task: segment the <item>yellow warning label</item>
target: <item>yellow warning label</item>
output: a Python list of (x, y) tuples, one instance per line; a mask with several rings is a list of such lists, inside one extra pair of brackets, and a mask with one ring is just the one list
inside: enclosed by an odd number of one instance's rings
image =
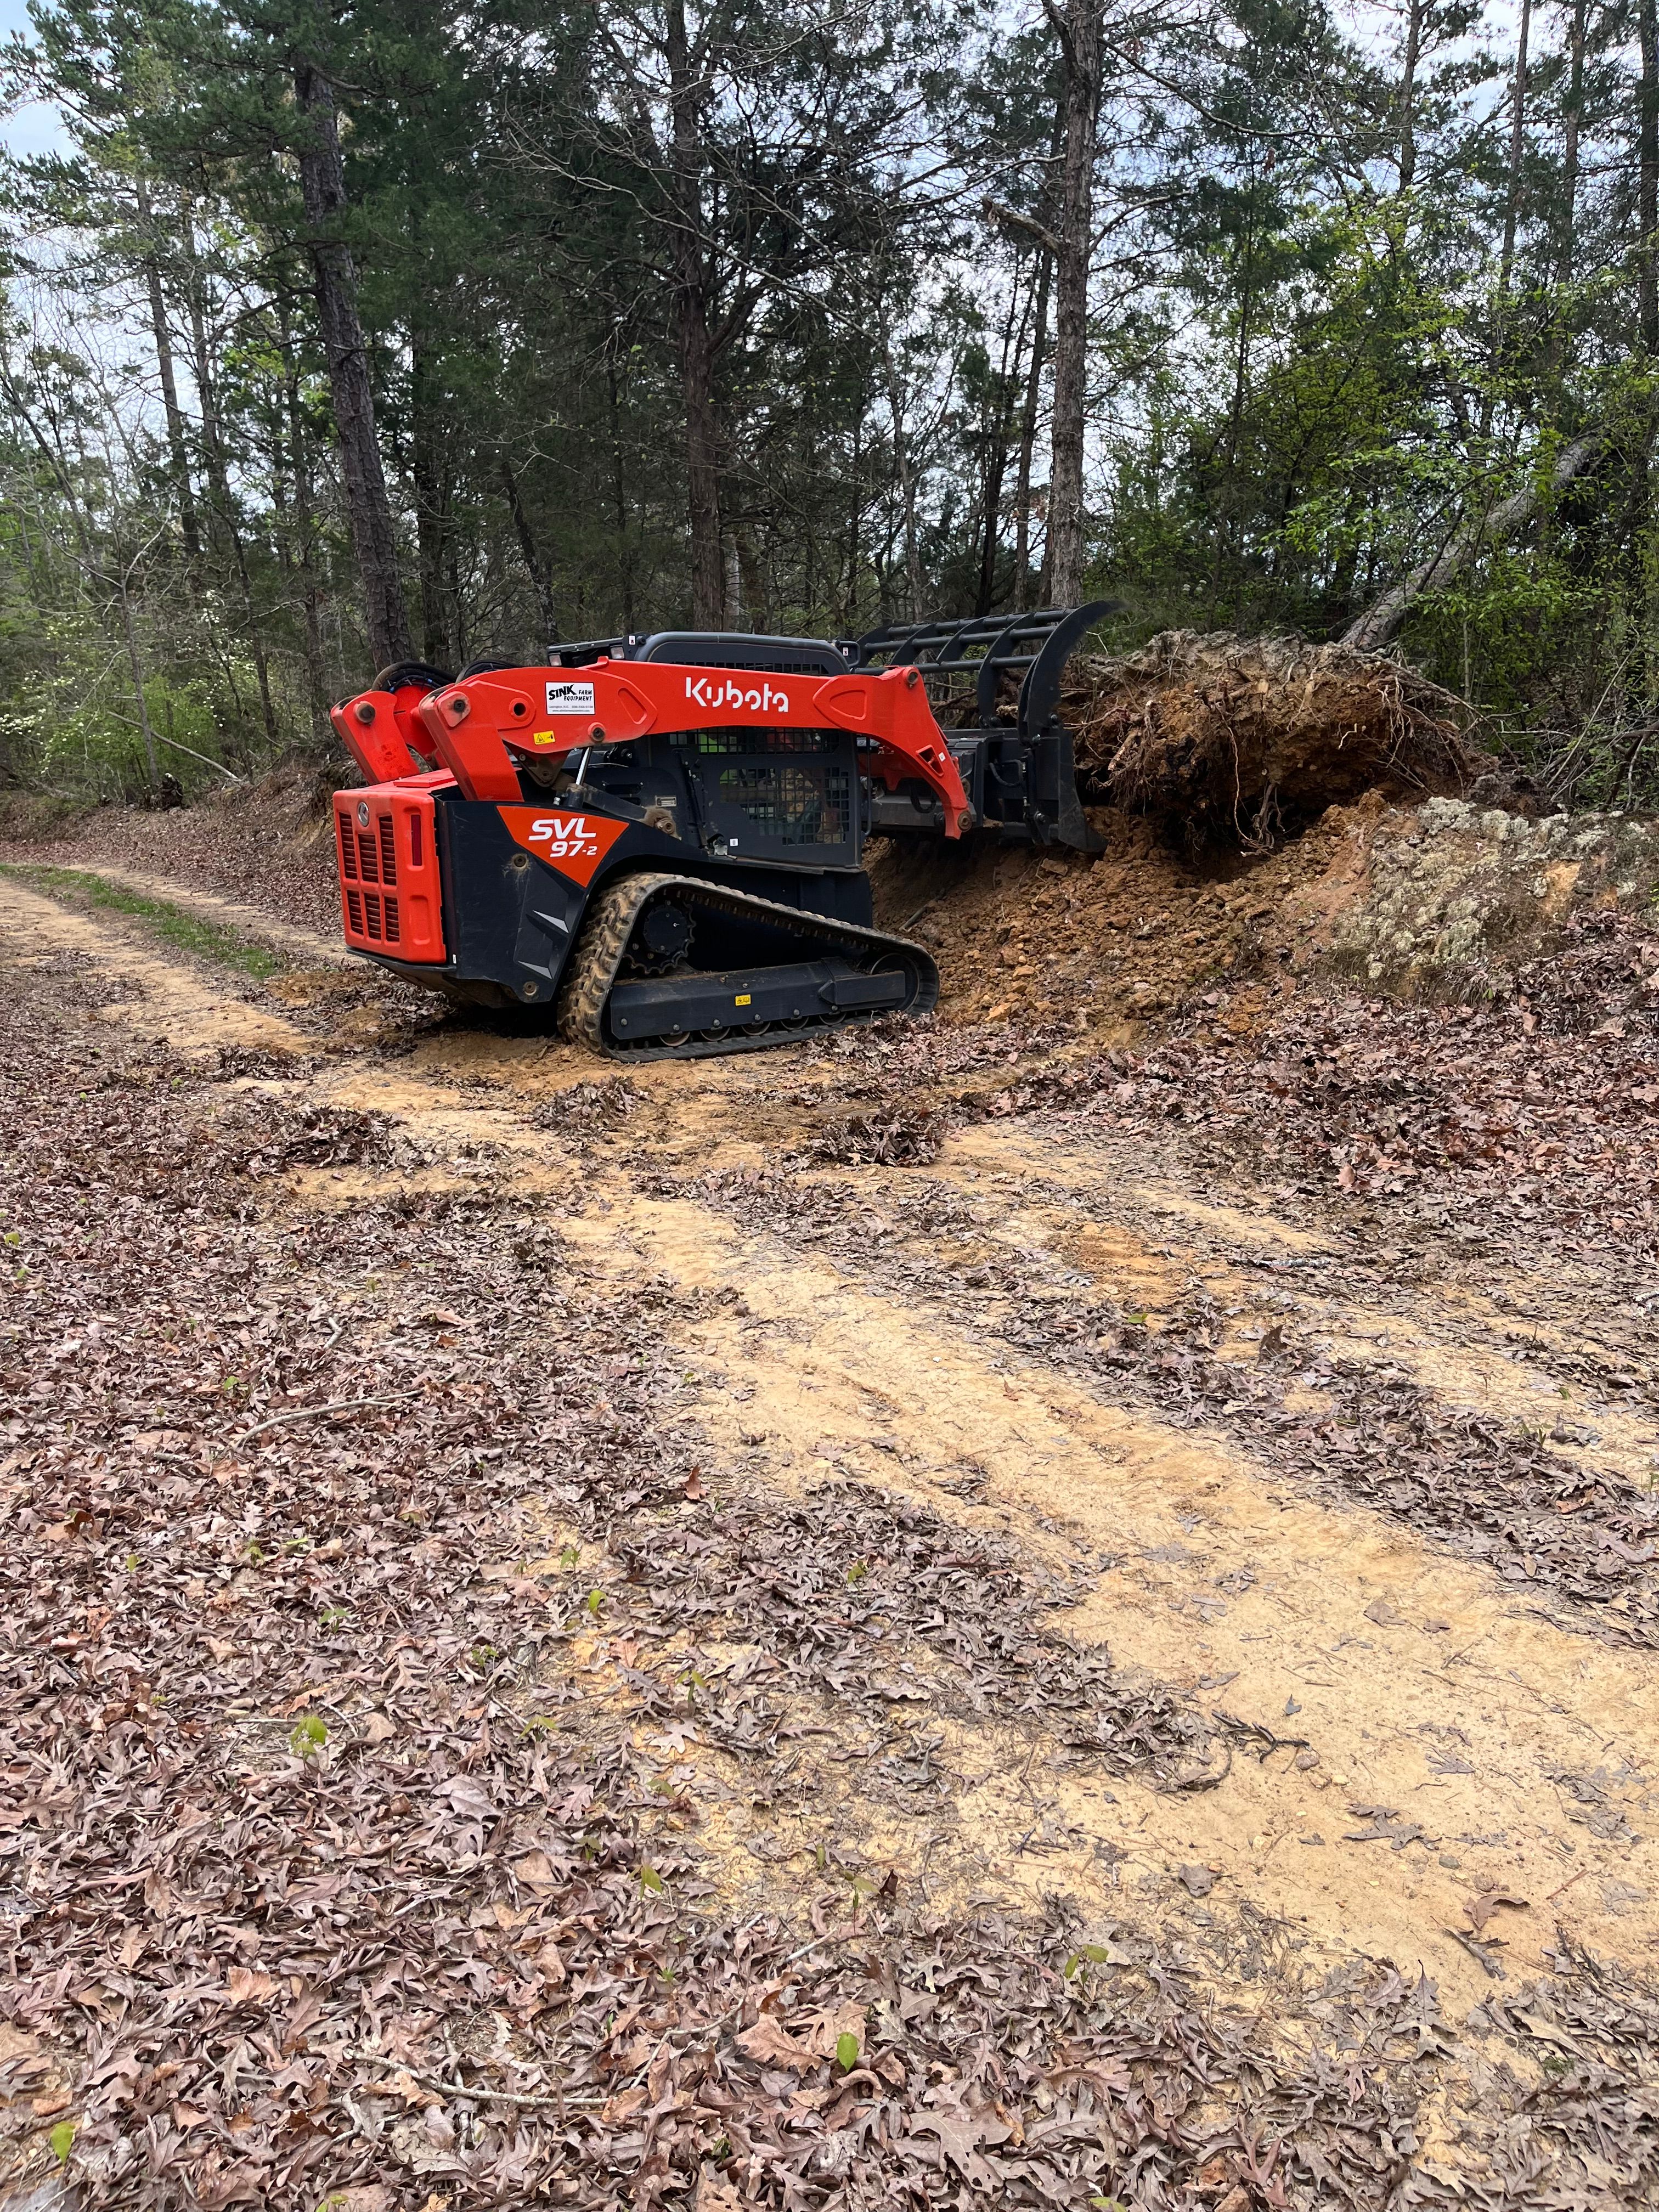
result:
[(738, 1006), (744, 1006), (750, 1004), (752, 994), (744, 994), (737, 995), (734, 1001), (735, 1005)]
[(538, 732), (533, 734), (533, 742), (538, 745), (551, 745), (555, 741), (555, 734), (552, 731)]

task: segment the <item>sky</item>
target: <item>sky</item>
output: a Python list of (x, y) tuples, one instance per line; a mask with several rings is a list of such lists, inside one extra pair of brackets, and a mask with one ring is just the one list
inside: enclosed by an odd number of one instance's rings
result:
[[(0, 118), (0, 145), (17, 155), (40, 153), (64, 146), (65, 142), (57, 112), (49, 103), (35, 103)], [(1337, 0), (1337, 13), (1362, 46), (1390, 50), (1397, 44), (1401, 28), (1398, 0)], [(1517, 0), (1487, 0), (1481, 34), (1501, 46), (1512, 39), (1514, 21), (1518, 12)], [(0, 0), (0, 40), (28, 29), (27, 0)]]
[[(64, 143), (57, 111), (47, 103), (33, 103), (0, 119), (0, 143), (16, 155), (27, 155), (48, 151)], [(0, 40), (29, 28), (26, 0), (0, 0)]]

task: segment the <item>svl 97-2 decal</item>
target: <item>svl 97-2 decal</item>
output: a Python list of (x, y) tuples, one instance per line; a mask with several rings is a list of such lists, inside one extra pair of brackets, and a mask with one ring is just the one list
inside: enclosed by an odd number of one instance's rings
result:
[(629, 825), (624, 823), (593, 814), (567, 811), (553, 807), (501, 805), (496, 810), (518, 845), (580, 885), (589, 884), (601, 860)]

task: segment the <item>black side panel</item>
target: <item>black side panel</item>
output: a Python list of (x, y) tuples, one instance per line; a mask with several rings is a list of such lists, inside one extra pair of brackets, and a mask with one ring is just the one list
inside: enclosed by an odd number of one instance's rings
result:
[(592, 886), (578, 885), (526, 851), (512, 838), (495, 805), (453, 798), (440, 801), (436, 811), (448, 964), (425, 977), (439, 988), (471, 982), (497, 983), (519, 1001), (550, 1006), (589, 901), (603, 887), (634, 869), (666, 867), (784, 905), (867, 929), (872, 923), (870, 880), (861, 869), (816, 870), (745, 866), (714, 859), (641, 823), (630, 823), (609, 852)]
[(463, 980), (495, 981), (506, 987), (516, 999), (550, 1005), (586, 903), (586, 891), (529, 855), (514, 842), (493, 804), (456, 800), (436, 809), (444, 901), (444, 924), (452, 974)]

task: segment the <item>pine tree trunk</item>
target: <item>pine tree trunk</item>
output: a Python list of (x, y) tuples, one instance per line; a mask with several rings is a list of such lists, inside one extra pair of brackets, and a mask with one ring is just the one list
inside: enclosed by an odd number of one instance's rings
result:
[(277, 311), (280, 349), (283, 361), (290, 471), (294, 489), (294, 525), (295, 550), (301, 582), (308, 702), (313, 738), (325, 742), (330, 737), (329, 698), (322, 641), (321, 598), (316, 568), (316, 521), (310, 450), (305, 433), (300, 395), (301, 374), (294, 347), (286, 299), (279, 296)]
[(1419, 64), (1426, 0), (1408, 0), (1406, 46), (1402, 64), (1401, 91), (1399, 95), (1400, 114), (1399, 190), (1402, 194), (1409, 189), (1413, 180), (1416, 162), (1415, 115), (1416, 73)]
[(1068, 0), (1063, 16), (1062, 107), (1065, 123), (1056, 273), (1054, 410), (1048, 509), (1049, 590), (1055, 604), (1071, 605), (1082, 598), (1085, 556), (1084, 465), (1087, 386), (1087, 295), (1093, 212), (1092, 188), (1099, 106), (1103, 0)]
[(280, 750), (280, 738), (270, 687), (268, 655), (255, 605), (251, 578), (230, 491), (216, 398), (216, 375), (207, 337), (200, 269), (196, 254), (192, 221), (187, 204), (180, 208), (180, 239), (188, 268), (188, 302), (205, 462), (210, 492), (210, 518), (219, 527), (212, 533), (228, 546), (238, 580), (247, 637), (254, 661), (265, 740), (272, 754)]
[(629, 536), (626, 490), (626, 453), (622, 425), (620, 380), (613, 353), (607, 357), (607, 378), (610, 417), (612, 505), (622, 592), (622, 617), (624, 635), (632, 635), (634, 628), (634, 557)]
[(1499, 270), (1499, 295), (1506, 297), (1510, 285), (1522, 195), (1524, 149), (1531, 0), (1522, 0), (1513, 94), (1504, 220)]
[(1010, 439), (1012, 428), (1014, 374), (1010, 360), (1017, 364), (1024, 343), (1024, 325), (1031, 310), (1029, 297), (1021, 307), (1017, 288), (1012, 288), (1004, 331), (991, 422), (991, 441), (984, 471), (979, 577), (975, 612), (981, 617), (990, 612), (995, 602), (997, 557), (1000, 551), (1003, 488), (1006, 474)]
[(1574, 0), (1569, 40), (1569, 83), (1565, 93), (1556, 281), (1562, 288), (1571, 282), (1576, 238), (1577, 206), (1580, 171), (1580, 145), (1587, 26), (1587, 0)]
[(916, 489), (903, 416), (902, 393), (884, 308), (881, 312), (880, 328), (895, 460), (902, 504), (908, 621), (920, 621), (922, 598)]
[(667, 0), (666, 39), (672, 133), (672, 167), (677, 203), (673, 225), (674, 314), (686, 428), (693, 628), (716, 630), (721, 624), (724, 593), (720, 501), (719, 445), (708, 265), (703, 243), (702, 167), (696, 88), (691, 68), (684, 0)]
[(379, 668), (412, 658), (408, 616), (398, 574), (397, 544), (377, 436), (367, 343), (357, 309), (355, 269), (349, 248), (338, 235), (338, 222), (347, 203), (332, 86), (311, 64), (300, 60), (294, 70), (296, 103), (308, 126), (300, 149), (299, 165), (322, 338), (326, 356), (349, 527), (363, 590), (366, 625), (371, 655)]
[(541, 643), (550, 648), (559, 641), (559, 629), (550, 577), (523, 502), (520, 484), (507, 457), (504, 453), (500, 459), (500, 473), (516, 537), (538, 599), (542, 624)]
[[(144, 255), (144, 273), (163, 402), (170, 461), (179, 507), (181, 534), (191, 563), (199, 562), (201, 547), (182, 412), (178, 398), (174, 359), (163, 290), (159, 257), (152, 246)], [(138, 214), (147, 233), (151, 231), (152, 212), (147, 185), (140, 179), (135, 187)]]
[(1659, 353), (1659, 242), (1655, 234), (1659, 232), (1659, 21), (1656, 15), (1656, 0), (1639, 0), (1639, 37), (1641, 64), (1639, 112), (1638, 218), (1641, 237), (1638, 252), (1640, 332), (1643, 349), (1650, 356)]
[(1032, 463), (1035, 449), (1047, 339), (1052, 258), (1045, 248), (1039, 248), (1032, 343), (1023, 415), (1016, 494), (1016, 607), (1023, 612), (1032, 605), (1030, 571), (1030, 537)]
[(411, 414), (410, 468), (415, 501), (422, 651), (428, 663), (447, 671), (458, 666), (445, 586), (445, 552), (448, 526), (437, 427), (432, 401), (429, 356), (418, 333), (411, 338), (410, 410)]

